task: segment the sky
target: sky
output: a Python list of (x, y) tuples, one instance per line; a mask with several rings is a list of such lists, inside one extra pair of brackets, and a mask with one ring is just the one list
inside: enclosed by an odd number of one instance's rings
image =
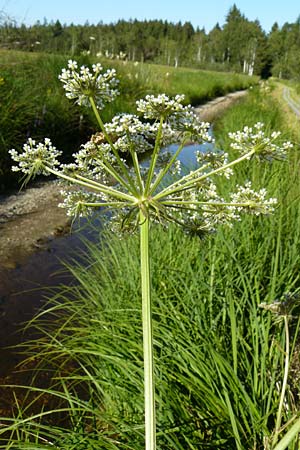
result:
[(300, 0), (294, 0), (175, 0), (75, 0), (0, 0), (0, 11), (10, 18), (15, 20), (19, 24), (33, 25), (38, 19), (43, 23), (45, 17), (48, 22), (58, 20), (63, 24), (84, 24), (87, 20), (91, 24), (116, 22), (120, 19), (128, 20), (133, 19), (143, 20), (160, 19), (175, 23), (190, 21), (194, 27), (204, 28), (209, 32), (217, 22), (222, 26), (230, 8), (234, 3), (249, 21), (258, 19), (266, 33), (270, 30), (276, 20), (280, 27), (286, 22), (295, 22), (300, 15)]

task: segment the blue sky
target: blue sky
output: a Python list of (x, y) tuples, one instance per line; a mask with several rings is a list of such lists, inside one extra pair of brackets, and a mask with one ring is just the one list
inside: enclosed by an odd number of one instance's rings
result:
[[(95, 24), (102, 20), (105, 23), (115, 22), (119, 19), (163, 19), (171, 22), (190, 21), (194, 27), (205, 27), (207, 32), (218, 22), (222, 26), (229, 9), (233, 4), (235, 0), (123, 0), (0, 0), (0, 10), (10, 17), (15, 19), (18, 23), (23, 22), (28, 25), (32, 24), (39, 20), (43, 22), (44, 17), (49, 21), (58, 19), (63, 23), (83, 24), (86, 20)], [(280, 26), (287, 22), (294, 22), (300, 14), (300, 0), (236, 0), (235, 3), (242, 13), (250, 20), (259, 19), (264, 31), (268, 31), (276, 20)]]

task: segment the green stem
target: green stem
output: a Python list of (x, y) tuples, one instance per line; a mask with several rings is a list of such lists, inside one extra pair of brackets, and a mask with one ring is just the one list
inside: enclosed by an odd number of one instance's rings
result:
[(118, 152), (105, 128), (104, 124), (101, 118), (96, 105), (93, 97), (91, 96), (89, 99), (91, 105), (97, 121), (101, 129), (115, 156), (120, 168), (121, 169), (129, 184), (133, 193), (137, 194), (137, 191), (133, 181), (130, 176), (126, 167), (124, 163), (120, 157)]
[(281, 424), (283, 404), (284, 402), (285, 395), (287, 384), (289, 369), (289, 360), (290, 356), (289, 351), (289, 335), (288, 320), (288, 316), (284, 315), (285, 341), (285, 362), (284, 375), (282, 385), (280, 400), (277, 415), (275, 428), (274, 437), (272, 443), (272, 447), (273, 449), (278, 440)]
[(169, 162), (164, 169), (162, 169), (160, 173), (158, 175), (152, 187), (151, 186), (150, 194), (153, 194), (160, 183), (161, 181), (167, 173), (177, 159), (177, 158), (183, 149), (187, 141), (187, 137), (186, 137), (179, 146), (175, 153)]
[[(211, 266), (209, 285), (209, 310), (210, 328), (212, 331), (213, 327), (213, 303), (215, 287), (215, 272), (216, 254), (217, 250), (215, 240), (212, 244), (212, 240), (210, 240), (209, 243), (210, 252), (212, 256), (211, 257), (210, 268)], [(213, 249), (212, 247), (213, 244)]]
[(118, 173), (110, 163), (106, 160), (104, 161), (98, 161), (101, 166), (104, 170), (112, 176), (117, 181), (126, 188), (128, 189), (128, 182), (125, 181)]
[(213, 170), (197, 178), (195, 177), (203, 171), (203, 166), (194, 171), (190, 175), (183, 177), (186, 181), (185, 183), (178, 186), (178, 181), (170, 185), (157, 194), (153, 199), (158, 200), (164, 197), (168, 196), (177, 192), (180, 192), (207, 178), (219, 173), (245, 160), (250, 158), (255, 152), (255, 150), (253, 150), (248, 153), (233, 161), (223, 166)]
[(133, 164), (137, 179), (139, 185), (140, 191), (143, 191), (144, 187), (144, 185), (141, 174), (140, 167), (136, 151), (135, 152), (134, 146), (131, 139), (130, 138), (130, 134), (128, 130), (127, 133), (127, 137), (129, 144), (130, 153), (132, 158)]
[[(172, 188), (181, 186), (185, 181), (190, 179), (191, 175), (191, 173), (188, 173), (188, 174), (182, 177), (181, 178), (170, 185), (166, 187), (163, 191), (165, 191), (169, 187), (171, 186)], [(198, 169), (197, 168), (197, 172), (201, 173), (200, 172), (206, 170), (208, 167), (209, 169), (210, 164), (209, 163), (202, 166), (202, 167)], [(196, 171), (192, 172), (195, 173), (195, 172)], [(201, 171), (200, 170), (201, 168)]]
[(154, 368), (153, 357), (153, 342), (152, 319), (150, 280), (149, 247), (149, 218), (144, 216), (142, 210), (140, 213), (140, 248), (141, 270), (142, 307), (143, 333), (144, 368), (144, 390), (145, 412), (145, 450), (156, 450), (155, 399)]
[(130, 203), (126, 204), (125, 202), (80, 202), (82, 205), (90, 207), (107, 207), (122, 208), (132, 206)]
[(67, 175), (59, 171), (52, 169), (45, 165), (45, 169), (50, 173), (78, 185), (110, 195), (115, 198), (126, 200), (130, 202), (136, 202), (136, 198), (132, 196), (122, 192), (116, 190), (112, 188), (93, 181), (77, 175), (73, 177)]
[(166, 205), (172, 207), (172, 206), (176, 207), (176, 205), (185, 205), (190, 206), (188, 205), (209, 206), (226, 206), (245, 207), (253, 207), (258, 205), (260, 204), (253, 201), (237, 203), (226, 202), (202, 201), (198, 201), (170, 200), (160, 201), (161, 204)]
[(164, 118), (162, 117), (161, 117), (159, 126), (156, 138), (155, 144), (150, 163), (145, 189), (145, 195), (148, 195), (150, 189), (151, 183), (155, 169), (156, 164), (160, 148)]

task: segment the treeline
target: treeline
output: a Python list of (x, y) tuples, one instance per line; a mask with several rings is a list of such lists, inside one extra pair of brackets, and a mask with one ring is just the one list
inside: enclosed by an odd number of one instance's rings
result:
[(249, 21), (234, 4), (228, 12), (223, 27), (218, 24), (208, 33), (203, 29), (195, 29), (190, 22), (176, 24), (161, 20), (129, 21), (120, 20), (116, 23), (105, 24), (100, 21), (97, 25), (86, 24), (82, 25), (65, 25), (58, 21), (48, 23), (45, 18), (44, 23), (37, 22), (34, 26), (19, 25), (7, 19), (0, 20), (0, 47), (20, 50), (64, 53), (74, 56), (84, 52), (105, 57), (157, 63), (173, 66), (184, 66), (216, 70), (241, 72), (250, 75), (256, 74), (265, 77), (271, 76), (300, 79), (300, 18), (294, 23), (285, 23), (281, 28), (275, 22), (270, 33), (266, 34), (258, 21)]

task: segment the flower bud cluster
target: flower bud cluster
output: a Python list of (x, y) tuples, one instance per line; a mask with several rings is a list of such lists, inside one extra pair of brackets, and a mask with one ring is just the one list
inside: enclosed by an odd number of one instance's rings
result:
[(63, 202), (58, 205), (60, 207), (66, 209), (67, 215), (71, 217), (84, 217), (91, 216), (95, 212), (95, 208), (93, 206), (89, 206), (89, 204), (93, 205), (94, 203), (108, 199), (102, 194), (98, 194), (88, 192), (81, 189), (77, 190), (68, 191), (64, 190), (61, 190), (61, 194), (63, 198)]
[(88, 67), (82, 66), (79, 72), (77, 71), (78, 65), (76, 61), (68, 60), (68, 69), (63, 69), (59, 78), (62, 83), (65, 90), (67, 98), (75, 100), (75, 103), (84, 106), (90, 106), (90, 102), (89, 98), (93, 98), (98, 108), (101, 109), (108, 103), (114, 100), (119, 93), (117, 89), (118, 81), (115, 77), (116, 73), (114, 69), (110, 69), (104, 72), (100, 63), (92, 65), (92, 72)]
[(267, 193), (264, 188), (257, 192), (253, 190), (250, 181), (243, 186), (237, 186), (237, 192), (229, 194), (228, 200), (224, 199), (218, 192), (217, 186), (207, 177), (201, 185), (182, 192), (180, 195), (173, 195), (168, 198), (168, 204), (173, 211), (172, 218), (168, 217), (168, 220), (173, 220), (182, 225), (186, 231), (199, 235), (209, 232), (214, 232), (218, 226), (223, 225), (231, 227), (233, 226), (234, 221), (240, 221), (243, 214), (250, 214), (259, 215), (272, 213), (276, 204), (276, 199), (266, 197)]
[(228, 179), (232, 176), (233, 172), (232, 167), (226, 167), (229, 162), (228, 153), (223, 152), (219, 151), (212, 151), (204, 152), (196, 151), (196, 158), (199, 165), (204, 166), (204, 172), (209, 173), (213, 170), (223, 168), (217, 175), (221, 175)]
[[(274, 212), (274, 208), (277, 203), (277, 199), (273, 198), (266, 199), (267, 193), (265, 188), (260, 189), (258, 192), (253, 190), (252, 185), (249, 180), (244, 186), (237, 186), (237, 192), (231, 194), (231, 200), (237, 212), (246, 212), (253, 215), (270, 214)], [(241, 204), (241, 206), (238, 205)]]
[(136, 115), (123, 113), (125, 114), (116, 115), (112, 120), (111, 123), (107, 123), (105, 127), (108, 134), (115, 135), (119, 137), (127, 133), (134, 134), (142, 134), (146, 136), (149, 135), (153, 138), (153, 134), (151, 131), (151, 125), (148, 123), (142, 122)]
[(279, 132), (273, 132), (269, 138), (263, 130), (264, 124), (259, 122), (252, 127), (245, 126), (242, 131), (232, 132), (228, 134), (229, 138), (233, 141), (230, 145), (232, 149), (238, 150), (241, 154), (245, 154), (253, 149), (255, 155), (261, 159), (271, 160), (274, 159), (285, 159), (287, 150), (291, 149), (294, 146), (289, 142), (285, 142), (279, 145), (274, 142), (280, 137), (281, 133)]
[(143, 153), (152, 150), (156, 135), (154, 126), (149, 123), (143, 123), (136, 115), (128, 114), (122, 114), (114, 117), (111, 122), (106, 124), (106, 132), (114, 138), (114, 146), (121, 152), (130, 152), (134, 151), (137, 153)]
[(157, 96), (152, 95), (148, 95), (143, 99), (136, 102), (137, 106), (137, 111), (143, 114), (144, 118), (158, 120), (162, 117), (167, 118), (175, 112), (182, 111), (184, 110), (184, 106), (181, 104), (184, 99), (184, 95), (176, 95), (174, 99), (170, 99), (167, 95), (161, 94)]
[[(240, 220), (240, 217), (235, 212), (217, 192), (217, 186), (212, 182), (208, 182), (203, 184), (202, 188), (190, 192), (191, 200), (196, 202), (192, 212), (192, 214), (188, 214), (187, 217), (182, 216), (185, 223), (185, 227), (189, 230), (189, 226), (187, 226), (186, 221), (188, 218), (188, 224), (194, 223), (193, 224), (194, 233), (196, 233), (196, 227), (200, 233), (208, 232), (210, 233), (215, 232), (218, 226), (223, 225), (232, 226), (234, 220)], [(198, 205), (197, 201), (203, 204)]]
[(47, 175), (51, 174), (45, 169), (45, 165), (47, 165), (51, 168), (54, 168), (60, 165), (59, 161), (57, 159), (62, 153), (61, 151), (57, 150), (55, 146), (53, 146), (49, 138), (45, 138), (43, 143), (35, 143), (37, 142), (29, 137), (28, 142), (23, 145), (23, 153), (19, 153), (14, 149), (8, 150), (13, 160), (19, 164), (16, 166), (12, 166), (12, 171), (16, 172), (20, 171), (31, 176), (40, 175), (40, 174)]
[[(93, 179), (98, 180), (105, 184), (108, 184), (112, 182), (112, 176), (104, 169), (104, 165), (108, 164), (112, 167), (118, 168), (118, 163), (116, 157), (112, 151), (110, 144), (101, 142), (102, 143), (97, 144), (97, 135), (93, 135), (91, 140), (81, 146), (80, 150), (76, 153), (73, 154), (74, 162), (75, 165), (82, 175), (89, 179)], [(120, 139), (116, 143), (116, 149), (122, 152)], [(126, 160), (120, 157), (120, 159), (123, 163), (125, 167), (129, 170)], [(127, 148), (123, 150), (128, 152), (128, 145)]]
[(209, 133), (210, 124), (207, 122), (200, 121), (199, 116), (195, 114), (190, 105), (188, 105), (171, 116), (169, 120), (171, 127), (179, 133), (188, 136), (190, 140), (194, 143), (199, 143), (208, 142), (212, 143), (214, 141), (212, 137)]

